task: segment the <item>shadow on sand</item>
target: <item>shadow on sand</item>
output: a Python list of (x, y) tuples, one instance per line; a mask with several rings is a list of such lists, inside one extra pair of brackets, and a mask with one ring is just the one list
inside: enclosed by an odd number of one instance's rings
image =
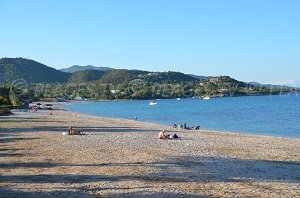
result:
[[(160, 130), (146, 129), (142, 129), (135, 127), (91, 127), (83, 126), (85, 127), (79, 126), (72, 126), (73, 129), (79, 129), (86, 133), (108, 132), (140, 132), (138, 133), (145, 132), (154, 132), (158, 133), (159, 131)], [(65, 132), (68, 130), (68, 126), (63, 127), (59, 126), (38, 126), (36, 127), (27, 128), (23, 128), (11, 127), (7, 128), (6, 131), (10, 131), (13, 133), (20, 133), (31, 132), (29, 133), (36, 132)], [(0, 129), (0, 133), (5, 130), (5, 129)]]
[(3, 169), (34, 168), (76, 167), (100, 167), (107, 166), (114, 167), (143, 166), (151, 168), (155, 168), (156, 172), (151, 174), (110, 176), (104, 175), (74, 175), (70, 174), (62, 175), (42, 175), (4, 175), (0, 176), (0, 180), (8, 182), (21, 183), (58, 183), (62, 182), (67, 183), (84, 183), (102, 181), (142, 180), (147, 181), (170, 182), (231, 182), (256, 181), (260, 182), (265, 181), (270, 182), (275, 181), (293, 183), (299, 183), (300, 179), (299, 175), (300, 171), (300, 162), (269, 161), (263, 160), (249, 160), (229, 158), (213, 157), (202, 157), (194, 158), (177, 157), (175, 158), (170, 158), (165, 161), (160, 161), (148, 163), (139, 162), (121, 163), (86, 164), (76, 164), (54, 163), (41, 162), (1, 163), (0, 168)]
[[(9, 197), (20, 198), (18, 197), (27, 198), (42, 198), (40, 197), (47, 198), (64, 198), (68, 197), (77, 198), (90, 198), (95, 197), (94, 195), (90, 195), (89, 192), (92, 191), (115, 190), (121, 190), (125, 191), (129, 188), (109, 188), (111, 189), (105, 188), (86, 189), (82, 188), (69, 190), (59, 190), (42, 192), (44, 191), (34, 192), (26, 191), (21, 189), (15, 190), (7, 189), (9, 188), (0, 187), (0, 198), (5, 198)], [(158, 193), (156, 192), (152, 192), (147, 190), (148, 187), (144, 187), (139, 189), (141, 190), (137, 192), (132, 192), (118, 193), (110, 194), (108, 197), (121, 197), (119, 198), (128, 197), (128, 198), (135, 197), (154, 197), (175, 198), (173, 197), (180, 198), (184, 198), (188, 197), (193, 198), (209, 198), (206, 196), (192, 195), (180, 193), (162, 192)], [(108, 196), (99, 196), (102, 197), (106, 197)], [(212, 196), (208, 196), (211, 198), (213, 198)], [(135, 188), (130, 188), (130, 189), (134, 189)]]
[[(156, 187), (162, 183), (176, 183), (180, 184), (192, 182), (200, 183), (213, 182), (270, 182), (299, 183), (300, 162), (269, 161), (263, 160), (247, 160), (230, 158), (212, 157), (174, 157), (163, 161), (159, 161), (148, 163), (141, 162), (119, 163), (89, 164), (76, 164), (54, 163), (39, 162), (17, 163), (0, 163), (0, 169), (36, 168), (75, 167), (112, 167), (116, 166), (124, 174), (120, 175), (107, 175), (103, 174), (99, 175), (91, 174), (48, 174), (26, 175), (0, 175), (0, 181), (7, 183), (23, 183), (42, 184), (51, 183), (78, 184), (83, 187), (76, 189), (76, 193), (69, 189), (65, 191), (59, 192), (53, 191), (45, 193), (37, 192), (32, 193), (12, 190), (8, 189), (0, 189), (0, 194), (10, 193), (15, 194), (24, 193), (29, 196), (39, 195), (43, 197), (48, 195), (67, 196), (84, 196), (93, 191), (107, 190), (107, 188), (85, 188), (86, 183), (104, 182), (135, 181), (151, 183), (151, 187), (142, 187), (136, 192), (128, 192), (125, 188), (123, 193), (112, 196), (138, 197), (142, 196), (185, 197), (192, 197), (194, 196), (185, 194), (159, 193), (151, 192), (152, 187)], [(155, 173), (147, 174), (141, 171), (139, 175), (130, 175), (126, 174), (126, 169), (121, 169), (129, 166), (142, 166), (155, 169)]]

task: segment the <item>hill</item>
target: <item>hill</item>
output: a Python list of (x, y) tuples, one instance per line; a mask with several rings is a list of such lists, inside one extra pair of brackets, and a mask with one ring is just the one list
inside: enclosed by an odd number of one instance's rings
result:
[(71, 83), (84, 83), (94, 81), (101, 79), (101, 78), (105, 73), (105, 71), (95, 70), (82, 70), (72, 73), (71, 77), (70, 77), (68, 82)]
[(0, 83), (6, 83), (14, 81), (14, 80), (23, 79), (28, 83), (42, 83), (40, 82), (50, 83), (61, 82), (59, 83), (67, 82), (71, 74), (66, 73), (47, 66), (41, 63), (37, 62), (33, 60), (22, 58), (3, 58), (1, 59), (0, 60)]
[(171, 83), (186, 82), (199, 80), (189, 75), (184, 74), (179, 72), (175, 72), (169, 71), (167, 72), (162, 72), (152, 73), (148, 73), (148, 75), (146, 78), (147, 80), (151, 82), (155, 82), (159, 83), (162, 82)]
[(133, 80), (139, 79), (145, 82), (154, 83), (159, 83), (163, 82), (172, 83), (185, 82), (192, 81), (196, 81), (197, 79), (185, 74), (178, 72), (152, 72), (137, 70), (127, 70), (121, 69), (119, 70), (115, 70), (107, 71), (100, 80), (100, 82), (105, 83), (118, 84), (122, 83), (127, 82), (127, 83)]
[[(281, 85), (267, 84), (262, 84), (257, 82), (251, 81), (253, 82), (248, 82), (247, 84), (255, 86), (270, 88), (270, 89), (275, 88), (273, 89), (279, 88), (283, 88), (287, 89), (294, 88), (294, 87), (285, 85)], [(295, 87), (297, 87), (297, 83), (296, 85)]]
[(114, 68), (104, 67), (98, 67), (90, 65), (84, 66), (75, 65), (73, 66), (59, 70), (61, 71), (69, 73), (72, 73), (83, 70), (93, 70), (106, 71), (111, 70)]
[(192, 74), (186, 74), (188, 75), (199, 80), (208, 80), (214, 77), (210, 76), (200, 76)]
[(137, 70), (131, 70), (119, 69), (117, 70), (113, 70), (106, 72), (104, 76), (100, 79), (100, 82), (103, 83), (119, 84), (125, 82), (129, 82), (132, 80), (139, 78), (143, 75), (147, 74), (149, 72)]
[(117, 84), (129, 82), (133, 80), (139, 79), (149, 83), (159, 83), (163, 82), (172, 83), (194, 81), (198, 79), (179, 72), (152, 72), (137, 70), (114, 69), (106, 67), (82, 66), (73, 66), (69, 68), (62, 70), (64, 71), (68, 71), (73, 73), (68, 73), (60, 71), (33, 60), (21, 58), (2, 58), (0, 61), (0, 83), (8, 83), (20, 79), (24, 79), (28, 83), (56, 83), (54, 82), (65, 83), (67, 82), (72, 83), (85, 83), (98, 80), (102, 83)]

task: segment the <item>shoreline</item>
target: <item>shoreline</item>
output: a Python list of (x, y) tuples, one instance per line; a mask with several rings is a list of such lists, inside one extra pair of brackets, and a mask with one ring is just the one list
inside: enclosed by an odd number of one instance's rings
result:
[[(35, 112), (17, 112), (13, 115), (0, 118), (0, 141), (1, 145), (0, 156), (0, 193), (8, 196), (65, 197), (71, 196), (76, 197), (105, 196), (116, 197), (141, 197), (145, 196), (156, 197), (190, 197), (201, 196), (218, 197), (249, 196), (253, 197), (282, 196), (296, 197), (300, 196), (299, 175), (294, 173), (300, 172), (300, 155), (298, 151), (300, 146), (300, 139), (269, 137), (224, 132), (183, 130), (170, 128), (167, 132), (179, 135), (179, 140), (158, 140), (158, 132), (166, 126), (157, 124), (132, 120), (110, 118), (79, 114), (70, 111), (59, 109), (52, 110), (39, 110)], [(82, 129), (85, 135), (77, 136), (61, 135), (68, 130), (68, 126), (72, 126), (76, 129)]]
[[(267, 137), (283, 138), (290, 139), (300, 139), (300, 137), (295, 137), (281, 136), (271, 135), (257, 134), (249, 132), (231, 131), (220, 130), (208, 129), (204, 129), (200, 127), (200, 130), (194, 130), (182, 129), (180, 130), (193, 131), (211, 132), (224, 133), (228, 133), (244, 135), (249, 135)], [(93, 116), (101, 118), (105, 118), (118, 119), (130, 120), (132, 121), (134, 119), (124, 118), (119, 118), (111, 117), (99, 116), (81, 112), (69, 110), (63, 107), (66, 105), (62, 104), (59, 109), (61, 109), (75, 113), (84, 115), (89, 116)], [(147, 121), (142, 121), (138, 120), (139, 122), (155, 124), (164, 126), (169, 129), (170, 128), (175, 129), (171, 126), (170, 126), (158, 123)], [(80, 101), (83, 102), (104, 102), (102, 101)], [(72, 105), (75, 103), (71, 102), (70, 105)], [(109, 100), (107, 101), (103, 101), (106, 102), (110, 102)]]
[[(148, 121), (134, 120), (135, 119), (120, 118), (110, 117), (100, 116), (74, 111), (66, 109), (63, 107), (67, 104), (54, 103), (48, 102), (50, 104), (58, 105), (52, 110), (60, 110), (69, 112), (77, 116), (91, 117), (97, 119), (97, 118), (104, 119), (110, 119), (121, 120), (125, 122), (128, 121), (132, 121), (141, 123), (145, 124), (149, 124), (159, 126), (163, 129), (168, 130), (176, 131), (176, 130), (180, 131), (189, 132), (197, 132), (212, 133), (217, 134), (219, 133), (225, 135), (225, 134), (232, 135), (249, 136), (260, 137), (271, 138), (290, 139), (300, 139), (299, 137), (286, 137), (278, 136), (266, 135), (249, 133), (245, 133), (237, 131), (233, 131), (215, 130), (204, 129), (200, 128), (199, 130), (178, 129), (177, 129), (170, 126), (158, 123)], [(70, 105), (75, 104), (72, 102), (70, 102)], [(80, 101), (83, 102), (90, 102), (88, 101)]]
[[(245, 95), (241, 95), (223, 96), (208, 96), (212, 99), (223, 98), (227, 98), (246, 97), (254, 97), (275, 96), (286, 97), (292, 95), (299, 96), (300, 91), (291, 91), (287, 92), (275, 94), (273, 93), (274, 94), (267, 93), (269, 94), (261, 94)], [(154, 98), (136, 99), (94, 99), (80, 100), (84, 102), (85, 101), (101, 102), (112, 101), (122, 101), (141, 100), (145, 100), (149, 101), (154, 100), (175, 100), (179, 97), (173, 97), (169, 98), (165, 97), (166, 98)], [(205, 95), (203, 96), (184, 97), (179, 98), (182, 99), (202, 99), (206, 96)], [(298, 88), (296, 87), (291, 87), (294, 88)]]
[(227, 134), (245, 136), (250, 136), (270, 138), (292, 139), (300, 139), (299, 137), (284, 137), (280, 136), (264, 135), (260, 134), (246, 133), (235, 131), (228, 131), (216, 130), (202, 129), (196, 130), (180, 129), (172, 128), (174, 127), (158, 123), (153, 122), (136, 120), (123, 118), (118, 118), (110, 117), (100, 116), (89, 114), (84, 113), (75, 111), (67, 110), (69, 109), (63, 109), (63, 108), (60, 110), (65, 110), (72, 113), (76, 114), (76, 115), (93, 117), (97, 118), (110, 119), (115, 119), (127, 121), (134, 121), (142, 123), (147, 124), (157, 125), (162, 127), (162, 129), (169, 130), (175, 130), (188, 132), (191, 131), (195, 132), (214, 133)]

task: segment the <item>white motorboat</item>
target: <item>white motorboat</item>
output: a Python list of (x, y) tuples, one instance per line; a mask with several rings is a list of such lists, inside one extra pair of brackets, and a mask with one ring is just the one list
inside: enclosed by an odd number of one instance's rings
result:
[(153, 105), (157, 105), (159, 103), (155, 102), (151, 102), (148, 104), (152, 106)]

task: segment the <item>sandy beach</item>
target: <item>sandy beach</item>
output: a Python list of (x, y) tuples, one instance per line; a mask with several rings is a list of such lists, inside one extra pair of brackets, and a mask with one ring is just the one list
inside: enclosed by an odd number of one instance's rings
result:
[[(283, 138), (208, 131), (195, 131), (174, 129), (167, 126), (131, 120), (106, 118), (84, 115), (68, 111), (56, 109), (57, 110), (39, 110), (35, 112), (15, 112), (12, 116), (0, 117), (0, 197), (137, 197), (282, 197), (300, 197), (300, 139)], [(168, 133), (175, 133), (181, 137), (177, 140), (158, 140), (158, 134), (161, 129), (166, 129)], [(85, 135), (77, 136), (61, 135), (68, 130), (68, 126), (83, 130)]]

